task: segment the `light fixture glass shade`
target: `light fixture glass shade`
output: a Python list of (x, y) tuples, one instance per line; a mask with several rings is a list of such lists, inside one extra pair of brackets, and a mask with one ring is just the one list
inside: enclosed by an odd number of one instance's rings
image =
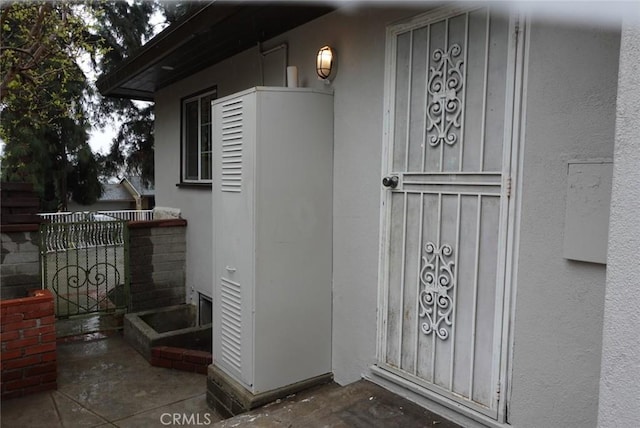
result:
[(328, 46), (323, 46), (318, 52), (317, 56), (316, 69), (318, 76), (322, 79), (328, 79), (331, 74), (332, 69), (334, 60), (333, 58), (334, 54), (332, 49)]

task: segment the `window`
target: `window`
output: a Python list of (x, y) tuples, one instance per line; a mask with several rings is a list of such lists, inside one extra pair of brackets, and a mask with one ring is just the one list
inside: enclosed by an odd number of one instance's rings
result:
[(212, 135), (211, 112), (211, 102), (216, 98), (217, 90), (213, 89), (185, 99), (182, 104), (182, 181), (189, 183), (210, 183), (212, 178)]
[(212, 323), (212, 314), (213, 310), (212, 303), (212, 299), (198, 292), (199, 298), (199, 325), (204, 325)]

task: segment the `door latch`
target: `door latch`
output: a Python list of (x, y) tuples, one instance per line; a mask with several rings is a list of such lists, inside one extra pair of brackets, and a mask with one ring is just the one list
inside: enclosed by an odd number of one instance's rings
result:
[(387, 187), (392, 189), (397, 187), (399, 180), (400, 179), (396, 176), (388, 176), (383, 178), (382, 182), (383, 186)]

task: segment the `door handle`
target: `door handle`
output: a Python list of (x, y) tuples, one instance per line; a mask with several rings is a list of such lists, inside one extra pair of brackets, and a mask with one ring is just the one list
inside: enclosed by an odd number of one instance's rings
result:
[(387, 187), (392, 189), (397, 187), (399, 180), (397, 176), (388, 176), (383, 178), (382, 182), (383, 186)]
[(229, 266), (226, 266), (225, 268), (227, 271), (231, 273), (236, 272), (237, 269), (233, 267)]

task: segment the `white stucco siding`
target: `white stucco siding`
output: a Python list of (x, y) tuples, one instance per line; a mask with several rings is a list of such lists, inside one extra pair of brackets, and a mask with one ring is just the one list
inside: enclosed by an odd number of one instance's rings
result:
[(605, 265), (571, 261), (563, 258), (563, 235), (567, 178), (567, 161), (574, 159), (611, 158), (613, 153), (619, 38), (619, 31), (588, 26), (578, 27), (559, 23), (543, 24), (533, 19), (529, 36), (524, 147), (524, 160), (515, 324), (515, 336), (509, 422), (519, 427), (564, 426), (569, 427), (596, 426), (605, 279)]
[(640, 22), (629, 19), (622, 33), (616, 127), (616, 147), (614, 159), (614, 174), (609, 235), (608, 269), (603, 337), (602, 362), (598, 426), (603, 428), (638, 426), (640, 418), (640, 285), (640, 184)]

